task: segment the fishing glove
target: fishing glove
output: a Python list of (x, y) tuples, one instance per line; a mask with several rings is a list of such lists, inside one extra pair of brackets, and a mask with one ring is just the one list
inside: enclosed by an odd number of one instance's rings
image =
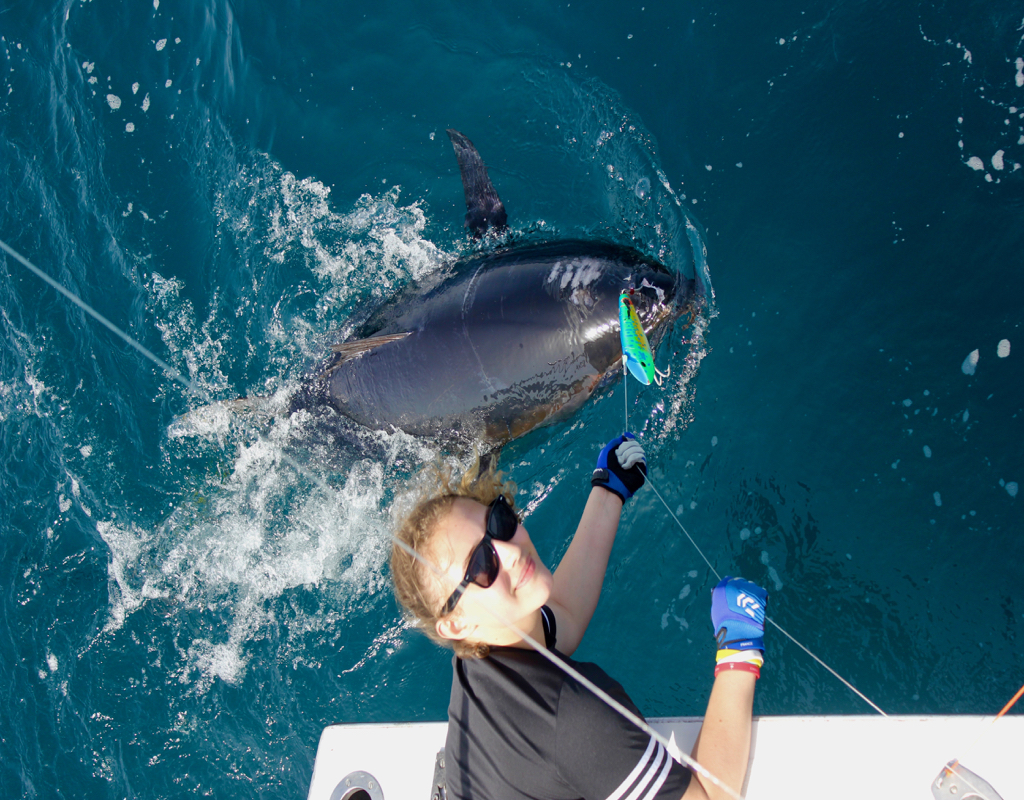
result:
[(643, 486), (647, 470), (644, 451), (633, 435), (628, 431), (623, 435), (615, 438), (606, 444), (599, 454), (591, 482), (593, 486), (598, 486), (604, 488), (620, 497), (624, 502)]
[(763, 659), (763, 642), (765, 613), (767, 601), (767, 591), (748, 580), (726, 576), (713, 590), (711, 616), (718, 647), (715, 674), (718, 675), (721, 671), (735, 669), (750, 672), (759, 677)]

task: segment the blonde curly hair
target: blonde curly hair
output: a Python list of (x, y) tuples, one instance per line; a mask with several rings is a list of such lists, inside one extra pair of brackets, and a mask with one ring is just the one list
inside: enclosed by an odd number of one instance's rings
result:
[[(512, 481), (507, 481), (491, 460), (485, 468), (478, 456), (468, 470), (459, 477), (448, 464), (437, 462), (427, 467), (421, 474), (419, 495), (413, 508), (398, 525), (394, 538), (432, 562), (434, 540), (458, 498), (467, 498), (487, 506), (502, 494), (513, 508), (516, 486)], [(453, 648), (460, 658), (481, 658), (489, 654), (489, 647), (485, 643), (445, 639), (438, 634), (435, 627), (437, 620), (461, 614), (459, 606), (443, 617), (441, 609), (448, 594), (444, 585), (432, 569), (410, 554), (397, 543), (393, 543), (390, 561), (393, 588), (396, 598), (412, 622), (430, 638), (441, 645)]]

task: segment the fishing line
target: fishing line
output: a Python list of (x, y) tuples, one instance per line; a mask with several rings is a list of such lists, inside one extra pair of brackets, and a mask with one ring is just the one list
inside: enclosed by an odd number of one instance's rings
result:
[[(789, 639), (876, 711), (888, 719), (889, 715), (830, 666), (784, 629), (772, 618), (766, 615), (764, 619)], [(646, 481), (663, 505), (668, 514), (675, 522), (718, 580), (723, 580), (721, 576), (673, 511), (665, 499), (655, 486), (649, 472), (646, 476)], [(626, 424), (625, 431), (629, 429), (628, 418), (628, 404), (626, 410)], [(624, 373), (624, 384), (628, 382), (627, 377)]]
[(624, 388), (625, 423), (623, 431), (628, 431), (628, 418), (629, 414), (628, 395), (628, 389), (627, 391), (628, 381), (627, 358), (624, 354), (622, 360)]
[[(502, 625), (519, 637), (557, 668), (576, 680), (627, 720), (648, 734), (666, 748), (668, 753), (680, 756), (685, 764), (709, 780), (735, 800), (744, 800), (743, 796), (724, 783), (677, 746), (673, 747), (665, 737), (656, 731), (644, 720), (612, 697), (574, 668), (557, 657), (546, 647), (491, 607), (489, 602), (482, 596), (478, 596), (473, 599)], [(393, 535), (392, 540), (398, 547), (427, 568), (444, 583), (455, 584), (450, 576), (403, 541)]]
[[(656, 731), (645, 721), (613, 698), (576, 670), (558, 658), (545, 647), (484, 603), (480, 603), (496, 620), (521, 638), (557, 668), (578, 681), (613, 710), (648, 734), (666, 748), (667, 754), (680, 756), (685, 764), (728, 794), (734, 800), (745, 800), (742, 796), (677, 747), (673, 747), (667, 739)], [(162, 368), (169, 375), (202, 399), (209, 400), (210, 394), (162, 360), (45, 273), (0, 239), (0, 247), (46, 283), (54, 288), (146, 357)], [(390, 535), (392, 542), (443, 580), (448, 581), (452, 580), (434, 564), (398, 538), (394, 533)], [(281, 453), (282, 460), (291, 466), (300, 474), (310, 479), (328, 495), (334, 494), (332, 488), (285, 453)]]
[[(665, 747), (667, 751), (681, 757), (685, 764), (736, 800), (743, 800), (742, 796), (677, 747), (673, 748), (667, 739), (653, 729), (648, 723), (625, 707), (526, 633), (489, 607), (486, 602), (481, 604), (497, 621), (518, 636), (553, 665), (583, 685), (613, 710), (645, 732)], [(33, 264), (0, 238), (0, 248), (30, 271), (112, 332), (196, 396), (208, 402), (213, 400), (209, 392), (149, 350), (76, 295)], [(769, 617), (765, 619), (884, 717), (889, 717), (886, 713), (833, 669)], [(711, 570), (720, 580), (721, 576), (674, 513), (648, 476), (647, 481), (668, 512)], [(334, 494), (334, 489), (283, 451), (281, 459), (329, 495)], [(451, 580), (431, 562), (392, 534), (391, 541), (444, 580)], [(625, 388), (628, 383), (625, 356), (623, 360), (624, 376), (625, 425), (628, 431), (628, 395)], [(1002, 717), (1024, 693), (1024, 685), (991, 722)], [(982, 732), (968, 750), (973, 748), (989, 728)]]
[(185, 377), (181, 372), (158, 357), (73, 293), (33, 264), (4, 241), (0, 239), (0, 249), (2, 249), (38, 277), (99, 322), (132, 347), (163, 369), (166, 374), (186, 387), (189, 391), (203, 399), (208, 400), (210, 396), (191, 379)]
[[(38, 277), (95, 319), (138, 352), (161, 368), (165, 374), (183, 386), (202, 401), (209, 403), (218, 402), (209, 392), (194, 381), (156, 355), (88, 304), (28, 260), (0, 238), (0, 248), (11, 256)], [(331, 487), (316, 475), (307, 471), (287, 453), (282, 451), (280, 455), (281, 459), (324, 490), (328, 492), (332, 491)], [(243, 421), (243, 431), (249, 431)]]

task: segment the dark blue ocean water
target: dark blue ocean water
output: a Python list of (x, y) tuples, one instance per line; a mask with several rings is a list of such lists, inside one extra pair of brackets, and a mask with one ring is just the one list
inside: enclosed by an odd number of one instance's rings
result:
[[(287, 394), (352, 315), (439, 271), (465, 247), (460, 179), (444, 129), (460, 128), (480, 147), (518, 235), (613, 235), (656, 253), (671, 246), (687, 213), (704, 227), (715, 306), (703, 337), (689, 349), (677, 340), (660, 354), (675, 372), (666, 389), (631, 387), (631, 423), (643, 430), (655, 479), (717, 569), (768, 585), (774, 618), (890, 713), (995, 713), (1019, 685), (1024, 541), (1018, 484), (1024, 477), (1024, 170), (1024, 14), (1011, 2), (482, 3), (173, 2), (2, 3), (0, 7), (0, 236), (215, 398)], [(34, 798), (303, 797), (321, 728), (333, 722), (443, 719), (449, 687), (449, 656), (404, 628), (389, 592), (385, 565), (392, 503), (435, 447), (405, 436), (365, 435), (365, 449), (338, 446), (309, 416), (252, 421), (203, 411), (196, 397), (9, 257), (0, 266), (0, 421), (3, 473), (0, 532), (0, 796)], [(597, 615), (579, 656), (600, 662), (650, 715), (702, 714), (710, 686), (709, 571), (649, 491), (628, 508)], [(500, 461), (520, 486), (534, 540), (554, 563), (572, 535), (597, 447), (623, 425), (621, 382), (569, 420), (507, 446)], [(793, 645), (771, 633), (755, 711), (766, 714), (862, 713), (870, 709)]]

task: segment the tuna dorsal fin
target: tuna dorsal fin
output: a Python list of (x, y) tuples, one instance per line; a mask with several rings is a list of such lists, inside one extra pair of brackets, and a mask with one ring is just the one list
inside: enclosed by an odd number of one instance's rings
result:
[(332, 345), (330, 350), (341, 357), (331, 365), (335, 367), (344, 362), (359, 357), (376, 348), (389, 343), (399, 341), (409, 336), (411, 332), (404, 332), (400, 333), (380, 335)]
[(472, 142), (464, 135), (452, 128), (447, 131), (456, 153), (463, 183), (467, 208), (465, 223), (475, 238), (480, 238), (490, 227), (498, 234), (507, 228), (507, 213), (488, 176), (483, 160)]

